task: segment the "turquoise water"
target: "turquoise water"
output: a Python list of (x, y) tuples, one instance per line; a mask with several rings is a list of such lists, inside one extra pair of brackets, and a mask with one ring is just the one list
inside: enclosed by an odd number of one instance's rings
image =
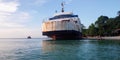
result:
[(120, 41), (116, 40), (117, 41), (107, 40), (102, 41), (98, 40), (67, 40), (67, 41), (65, 40), (57, 41), (41, 39), (0, 39), (0, 60), (120, 60)]

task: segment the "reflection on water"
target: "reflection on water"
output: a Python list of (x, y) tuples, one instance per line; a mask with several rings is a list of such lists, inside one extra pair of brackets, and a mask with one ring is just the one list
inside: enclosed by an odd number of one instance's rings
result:
[(64, 40), (60, 41), (57, 41), (45, 40), (47, 41), (42, 41), (43, 56), (44, 54), (48, 56), (47, 57), (52, 59), (53, 60), (69, 60), (67, 59), (72, 60), (116, 60), (120, 59), (119, 54), (120, 56), (120, 41), (112, 41), (106, 40), (106, 41), (90, 40), (77, 40), (73, 41), (75, 40), (71, 41), (73, 40), (67, 41), (69, 40), (65, 41)]
[(35, 39), (0, 39), (0, 60), (118, 60), (120, 59), (119, 55), (120, 57), (120, 41), (104, 40), (105, 41), (95, 40), (59, 40), (55, 41), (51, 40)]
[(43, 41), (42, 44), (43, 53), (47, 55), (49, 55), (47, 56), (53, 60), (67, 60), (65, 59), (69, 60), (67, 59), (72, 60), (74, 60), (77, 59), (75, 60), (79, 59), (77, 52), (78, 54), (79, 52), (79, 48), (78, 47), (82, 44), (78, 41), (70, 41), (72, 40), (68, 41), (52, 41), (46, 40), (48, 41)]

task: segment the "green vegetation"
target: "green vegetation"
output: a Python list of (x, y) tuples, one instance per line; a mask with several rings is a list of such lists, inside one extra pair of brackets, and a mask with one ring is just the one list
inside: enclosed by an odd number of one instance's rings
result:
[(117, 14), (119, 15), (114, 18), (110, 18), (106, 16), (102, 16), (98, 17), (98, 20), (97, 18), (96, 22), (91, 24), (88, 29), (83, 29), (83, 35), (86, 36), (115, 36), (119, 35), (119, 32), (116, 32), (116, 30), (120, 29), (120, 12), (119, 10)]

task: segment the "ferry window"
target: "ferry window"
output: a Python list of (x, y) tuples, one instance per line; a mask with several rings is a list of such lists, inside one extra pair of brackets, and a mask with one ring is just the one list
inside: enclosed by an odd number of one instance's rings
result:
[(74, 22), (77, 23), (77, 21)]
[(67, 21), (70, 22), (70, 20)]
[(78, 17), (78, 15), (61, 15), (57, 16), (54, 17), (48, 19), (52, 20), (61, 18), (65, 18), (74, 17)]

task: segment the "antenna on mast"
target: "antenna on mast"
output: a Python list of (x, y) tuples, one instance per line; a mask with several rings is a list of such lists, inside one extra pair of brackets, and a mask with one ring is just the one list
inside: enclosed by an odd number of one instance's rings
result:
[(65, 2), (62, 2), (61, 4), (62, 8), (61, 12), (64, 12), (64, 6)]

